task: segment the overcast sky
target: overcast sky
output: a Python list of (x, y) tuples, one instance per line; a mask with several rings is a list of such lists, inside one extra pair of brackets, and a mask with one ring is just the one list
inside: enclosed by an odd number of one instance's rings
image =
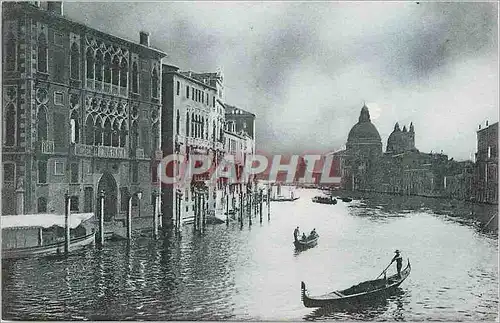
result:
[(357, 122), (364, 100), (369, 108), (373, 122), (379, 130), (385, 148), (387, 138), (398, 120), (401, 126), (414, 122), (417, 148), (424, 152), (441, 151), (458, 160), (468, 159), (475, 150), (478, 124), (498, 122), (498, 38), (497, 29), (498, 5), (494, 3), (358, 2), (206, 2), (85, 3), (81, 2), (64, 2), (65, 16), (106, 32), (138, 42), (140, 30), (150, 31), (152, 45), (168, 53), (167, 62), (188, 71), (209, 72), (221, 67), (224, 73), (226, 102), (257, 114), (257, 147), (268, 152), (299, 152), (307, 150), (329, 151), (338, 149), (345, 144), (349, 130)]

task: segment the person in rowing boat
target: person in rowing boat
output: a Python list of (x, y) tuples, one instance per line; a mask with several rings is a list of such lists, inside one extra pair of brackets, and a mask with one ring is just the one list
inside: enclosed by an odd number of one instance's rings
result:
[(395, 250), (395, 255), (392, 260), (391, 263), (392, 264), (395, 260), (396, 262), (397, 272), (399, 277), (401, 277), (401, 272), (403, 259), (401, 255), (399, 250)]
[(300, 234), (299, 229), (299, 227), (297, 226), (294, 231), (294, 241), (298, 241), (298, 238)]
[(305, 233), (303, 233), (302, 238), (301, 237), (302, 241), (306, 241), (307, 239), (307, 237)]
[(310, 236), (312, 238), (316, 237), (317, 234), (315, 228), (311, 231)]

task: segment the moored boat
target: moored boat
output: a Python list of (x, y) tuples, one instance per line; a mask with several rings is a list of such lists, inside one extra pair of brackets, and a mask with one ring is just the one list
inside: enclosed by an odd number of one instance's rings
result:
[(293, 201), (297, 200), (301, 197), (296, 197), (290, 196), (292, 197), (287, 197), (280, 195), (270, 199), (270, 201), (278, 202), (282, 202)]
[(334, 291), (323, 295), (315, 296), (310, 296), (307, 290), (304, 282), (301, 282), (301, 298), (304, 306), (310, 308), (319, 307), (323, 307), (348, 304), (351, 305), (362, 305), (364, 301), (372, 300), (376, 298), (385, 297), (394, 291), (409, 275), (411, 271), (411, 267), (409, 259), (406, 268), (401, 271), (401, 275), (396, 274), (382, 279), (378, 279), (366, 281), (343, 290)]
[[(23, 215), (1, 216), (2, 234), (2, 259), (6, 259), (32, 257), (56, 255), (63, 253), (65, 244), (64, 235), (64, 230), (65, 222), (64, 215), (48, 214), (33, 214), (31, 215)], [(94, 213), (76, 213), (70, 215), (69, 221), (70, 233), (70, 252), (81, 249), (95, 242), (95, 232), (93, 220)]]
[(333, 205), (337, 204), (337, 200), (334, 198), (330, 196), (316, 196), (311, 200), (315, 203), (324, 204), (329, 204)]
[(344, 202), (351, 202), (352, 200), (352, 198), (347, 197), (343, 197), (340, 199)]

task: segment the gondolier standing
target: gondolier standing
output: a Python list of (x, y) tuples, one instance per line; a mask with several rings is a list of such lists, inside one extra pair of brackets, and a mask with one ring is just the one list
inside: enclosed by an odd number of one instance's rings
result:
[(391, 263), (392, 264), (395, 260), (396, 262), (397, 272), (400, 277), (401, 275), (402, 263), (403, 259), (401, 255), (399, 250), (395, 250), (395, 255), (392, 260)]
[(294, 241), (298, 241), (299, 233), (300, 235), (299, 230), (299, 228), (298, 225), (294, 231)]

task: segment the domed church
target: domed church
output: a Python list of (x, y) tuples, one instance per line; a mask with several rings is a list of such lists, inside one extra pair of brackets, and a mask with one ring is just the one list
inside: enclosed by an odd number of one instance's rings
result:
[(410, 123), (409, 130), (408, 132), (406, 126), (403, 127), (403, 130), (400, 129), (399, 123), (396, 123), (393, 131), (388, 138), (386, 150), (387, 153), (396, 154), (408, 151), (418, 152), (415, 146), (415, 133), (413, 123)]
[(382, 154), (382, 143), (380, 135), (376, 127), (371, 121), (368, 108), (365, 104), (361, 110), (358, 122), (353, 126), (348, 135), (346, 146), (347, 152), (353, 155), (368, 157), (371, 156), (378, 156)]

